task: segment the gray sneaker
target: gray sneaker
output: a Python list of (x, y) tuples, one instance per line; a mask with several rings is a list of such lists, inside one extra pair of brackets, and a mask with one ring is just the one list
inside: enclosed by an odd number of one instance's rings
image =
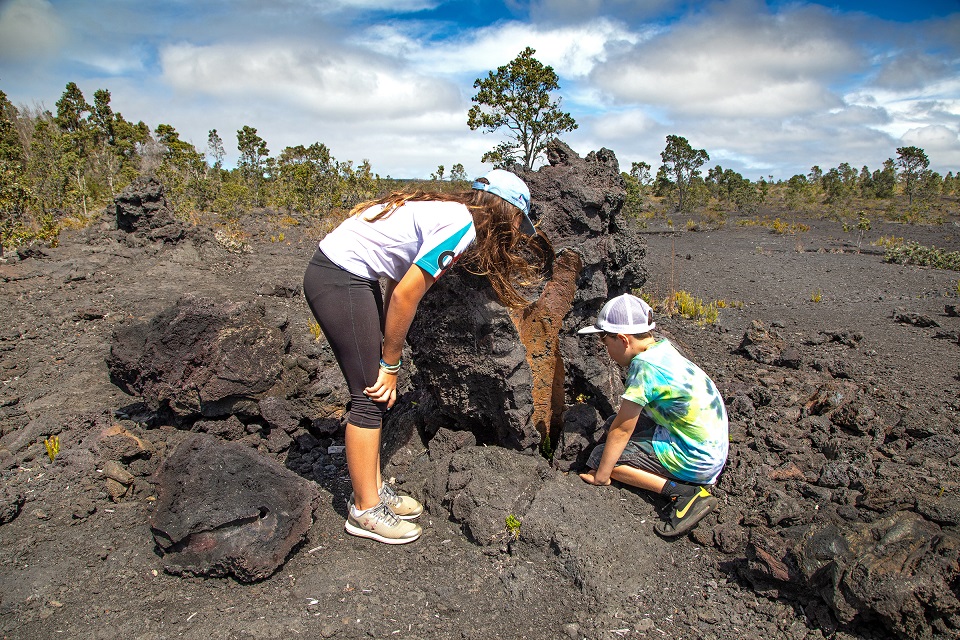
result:
[(423, 505), (413, 497), (406, 495), (400, 495), (396, 491), (389, 483), (384, 482), (379, 493), (381, 500), (389, 506), (396, 516), (404, 520), (410, 520), (415, 519), (423, 513)]
[(405, 521), (397, 517), (385, 502), (381, 502), (379, 505), (355, 516), (355, 508), (352, 504), (348, 511), (348, 517), (345, 523), (345, 530), (351, 535), (373, 539), (388, 544), (403, 544), (412, 542), (419, 538), (422, 532), (421, 527), (417, 524)]

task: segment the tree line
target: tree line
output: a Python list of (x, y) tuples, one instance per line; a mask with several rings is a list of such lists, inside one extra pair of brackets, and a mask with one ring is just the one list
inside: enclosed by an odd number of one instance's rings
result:
[(676, 211), (691, 211), (705, 206), (712, 201), (737, 211), (751, 213), (768, 201), (775, 190), (784, 208), (796, 210), (822, 205), (841, 208), (854, 202), (891, 200), (898, 195), (906, 196), (908, 207), (927, 208), (946, 197), (960, 195), (960, 175), (949, 171), (945, 177), (929, 169), (930, 161), (923, 149), (912, 145), (896, 148), (896, 158), (888, 158), (880, 168), (872, 171), (865, 165), (858, 170), (846, 162), (825, 171), (815, 164), (807, 174), (797, 174), (785, 181), (761, 178), (754, 182), (737, 172), (718, 165), (707, 169), (704, 176), (702, 169), (710, 159), (705, 149), (695, 149), (681, 136), (667, 135), (665, 148), (661, 155), (662, 163), (655, 176), (651, 176), (651, 166), (644, 162), (634, 162), (629, 173), (624, 175), (628, 188), (628, 202), (640, 202), (647, 193), (667, 200), (669, 206)]
[[(14, 106), (0, 90), (0, 246), (11, 247), (27, 240), (53, 238), (67, 219), (82, 225), (105, 206), (138, 176), (153, 176), (163, 183), (168, 198), (181, 216), (196, 211), (211, 211), (228, 220), (259, 206), (295, 214), (325, 213), (338, 208), (346, 209), (381, 192), (384, 180), (374, 173), (369, 162), (337, 161), (322, 142), (287, 147), (274, 156), (255, 128), (245, 125), (235, 133), (239, 157), (236, 168), (224, 168), (225, 144), (217, 129), (209, 130), (206, 148), (201, 151), (181, 137), (171, 124), (159, 124), (152, 130), (142, 121), (134, 123), (112, 109), (110, 91), (98, 89), (91, 105), (76, 84), (70, 81), (53, 111)], [(451, 176), (462, 177), (466, 173), (459, 163), (451, 171)]]
[[(322, 142), (287, 147), (274, 156), (255, 128), (245, 125), (235, 133), (239, 160), (233, 169), (224, 168), (225, 143), (217, 129), (210, 130), (203, 151), (184, 140), (171, 124), (159, 124), (152, 130), (142, 121), (134, 123), (112, 109), (110, 91), (97, 89), (90, 104), (76, 83), (70, 82), (52, 110), (14, 106), (0, 90), (0, 250), (33, 239), (54, 238), (66, 219), (84, 223), (138, 176), (154, 176), (164, 184), (167, 196), (180, 214), (210, 211), (229, 221), (254, 208), (268, 208), (296, 215), (326, 215), (397, 187), (398, 181), (376, 175), (369, 162), (337, 161)], [(779, 202), (790, 210), (825, 204), (842, 207), (855, 199), (886, 200), (902, 193), (911, 207), (929, 207), (936, 199), (960, 194), (960, 177), (950, 172), (944, 177), (930, 170), (927, 154), (918, 147), (902, 147), (877, 170), (845, 164), (823, 171), (818, 165), (785, 181), (761, 178), (755, 182), (719, 165), (703, 170), (710, 158), (706, 150), (693, 148), (683, 136), (668, 135), (656, 175), (647, 162), (634, 162), (623, 175), (627, 188), (626, 213), (639, 213), (653, 196), (677, 212), (693, 211), (711, 204), (747, 213), (755, 211), (776, 192)], [(527, 46), (513, 61), (474, 81), (473, 105), (466, 116), (469, 129), (503, 133), (504, 139), (481, 158), (499, 168), (532, 168), (551, 139), (578, 127), (552, 93), (560, 87), (555, 71), (534, 58), (535, 50)], [(436, 182), (450, 181), (459, 189), (468, 178), (462, 164), (456, 162), (448, 172), (443, 164), (430, 177)]]

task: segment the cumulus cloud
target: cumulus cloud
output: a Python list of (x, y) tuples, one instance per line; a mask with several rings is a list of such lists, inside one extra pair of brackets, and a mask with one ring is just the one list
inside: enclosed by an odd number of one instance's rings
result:
[(864, 61), (859, 51), (838, 35), (820, 11), (811, 8), (773, 16), (762, 11), (746, 12), (731, 9), (726, 12), (702, 15), (648, 40), (599, 66), (592, 77), (617, 103), (640, 103), (661, 106), (685, 114), (776, 117), (787, 117), (841, 106), (841, 100), (829, 88), (830, 81), (863, 65)]
[(622, 112), (610, 113), (593, 118), (591, 129), (598, 139), (609, 142), (644, 136), (657, 129), (659, 125), (656, 120), (642, 110), (627, 110)]
[(58, 53), (69, 32), (48, 0), (11, 0), (0, 9), (0, 56), (9, 60), (27, 59), (35, 57), (48, 57)]
[(610, 47), (634, 44), (642, 37), (619, 23), (603, 18), (598, 18), (579, 25), (544, 28), (522, 22), (507, 22), (477, 29), (459, 38), (438, 42), (430, 40), (429, 25), (422, 25), (422, 30), (412, 29), (409, 23), (385, 23), (374, 26), (352, 41), (355, 45), (389, 55), (399, 55), (422, 70), (447, 75), (478, 74), (493, 70), (510, 62), (528, 45), (536, 50), (535, 57), (542, 63), (553, 67), (559, 75), (570, 78), (582, 77), (588, 74), (598, 62), (604, 60)]
[(938, 165), (950, 167), (956, 173), (960, 163), (960, 135), (957, 130), (943, 125), (929, 125), (908, 130), (901, 138), (901, 146), (915, 146), (923, 149), (932, 163), (935, 159)]
[(945, 60), (919, 51), (913, 51), (897, 56), (882, 66), (874, 82), (876, 87), (896, 91), (920, 89), (932, 83), (955, 76), (955, 69)]
[(206, 94), (232, 99), (256, 98), (273, 100), (278, 104), (292, 104), (303, 110), (344, 121), (352, 121), (377, 117), (403, 117), (428, 112), (457, 110), (461, 106), (459, 91), (444, 80), (419, 74), (396, 66), (386, 59), (338, 47), (325, 48), (310, 44), (294, 45), (283, 42), (262, 42), (251, 45), (227, 44), (204, 46), (181, 44), (165, 47), (160, 56), (165, 81), (180, 92)]

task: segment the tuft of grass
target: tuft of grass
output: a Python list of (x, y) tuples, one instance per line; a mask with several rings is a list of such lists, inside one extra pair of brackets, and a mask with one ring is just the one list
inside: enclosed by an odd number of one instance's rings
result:
[(818, 289), (811, 294), (811, 301), (814, 303), (820, 303), (822, 300), (823, 294), (822, 296), (822, 291)]
[(314, 321), (309, 321), (309, 329), (311, 334), (316, 342), (320, 341), (322, 335), (322, 331), (320, 326), (318, 322)]
[(871, 243), (871, 246), (876, 246), (886, 248), (891, 248), (901, 246), (905, 243), (903, 237), (889, 236), (882, 236)]
[(53, 463), (59, 452), (60, 446), (59, 437), (55, 435), (45, 438), (44, 442), (48, 456), (51, 462)]
[(685, 291), (677, 291), (672, 297), (673, 307), (680, 316), (693, 320), (701, 324), (714, 324), (717, 320), (719, 316), (718, 305), (715, 303), (704, 303), (702, 299), (697, 298)]
[(775, 233), (780, 235), (789, 234), (796, 234), (809, 231), (810, 227), (802, 223), (789, 223), (782, 220), (778, 217), (772, 220), (768, 216), (761, 219), (755, 218), (750, 218), (742, 219), (737, 221), (737, 226), (759, 226), (768, 228)]

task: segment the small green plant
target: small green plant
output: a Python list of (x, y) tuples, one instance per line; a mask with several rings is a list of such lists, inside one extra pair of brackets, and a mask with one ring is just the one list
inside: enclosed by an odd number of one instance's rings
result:
[(520, 536), (521, 521), (517, 517), (512, 514), (506, 515), (505, 522), (506, 532), (512, 540), (518, 540)]
[(322, 331), (320, 326), (318, 322), (314, 321), (310, 321), (309, 325), (309, 329), (311, 334), (316, 342), (320, 341), (322, 335)]
[(818, 289), (811, 294), (811, 301), (814, 303), (820, 303), (822, 300), (822, 291)]
[(858, 225), (857, 223), (858, 235), (857, 252), (859, 255), (862, 241), (864, 234), (871, 229), (870, 220), (866, 217), (862, 211), (858, 215)]
[(555, 451), (555, 449), (551, 441), (549, 432), (544, 434), (539, 447), (541, 456), (551, 462)]
[(45, 438), (44, 442), (48, 456), (51, 462), (53, 462), (57, 456), (60, 448), (59, 437), (55, 435)]

